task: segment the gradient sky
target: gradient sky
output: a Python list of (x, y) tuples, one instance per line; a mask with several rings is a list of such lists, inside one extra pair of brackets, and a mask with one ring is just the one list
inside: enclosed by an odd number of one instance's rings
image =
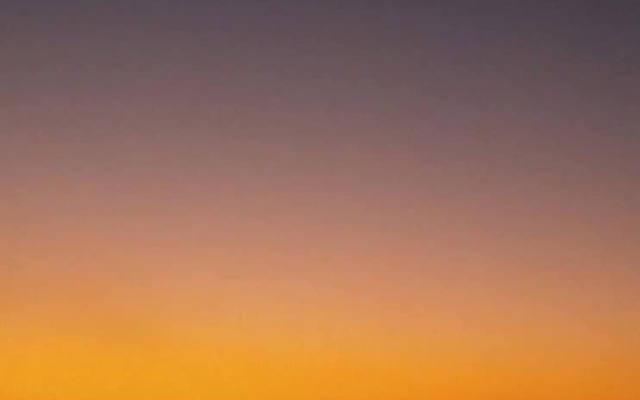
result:
[(247, 400), (637, 400), (640, 396), (640, 51), (640, 8), (627, 1), (149, 1), (3, 1), (0, 9), (0, 400), (179, 400), (202, 399)]

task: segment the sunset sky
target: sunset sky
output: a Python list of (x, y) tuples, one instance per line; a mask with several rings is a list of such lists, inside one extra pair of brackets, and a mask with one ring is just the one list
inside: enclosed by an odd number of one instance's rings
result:
[(640, 400), (640, 7), (632, 1), (394, 1), (0, 0), (0, 400)]

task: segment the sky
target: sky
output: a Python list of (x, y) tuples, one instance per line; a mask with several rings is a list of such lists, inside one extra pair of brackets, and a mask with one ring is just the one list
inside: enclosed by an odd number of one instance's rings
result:
[(640, 396), (640, 213), (640, 50), (640, 8), (629, 1), (195, 1), (88, 1), (0, 0), (0, 387), (0, 400), (186, 400), (190, 399), (267, 400), (637, 400)]

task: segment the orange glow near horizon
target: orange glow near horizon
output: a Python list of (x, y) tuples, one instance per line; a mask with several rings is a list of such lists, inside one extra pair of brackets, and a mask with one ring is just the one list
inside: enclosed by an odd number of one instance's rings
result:
[(398, 4), (393, 10), (374, 0), (367, 9), (320, 7), (294, 2), (282, 9), (251, 2), (177, 2), (175, 7), (145, 0), (124, 9), (106, 4), (93, 10), (35, 0), (32, 8), (16, 5), (2, 17), (0, 119), (0, 400), (640, 400), (640, 149), (635, 82), (636, 23), (611, 25), (587, 5), (584, 15), (565, 5), (549, 11), (541, 5), (492, 10), (459, 7)]

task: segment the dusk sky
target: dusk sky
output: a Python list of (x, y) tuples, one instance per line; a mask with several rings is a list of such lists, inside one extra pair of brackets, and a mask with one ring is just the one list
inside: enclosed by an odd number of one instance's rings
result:
[(0, 400), (638, 400), (640, 396), (640, 4), (632, 1), (392, 1), (0, 0)]

